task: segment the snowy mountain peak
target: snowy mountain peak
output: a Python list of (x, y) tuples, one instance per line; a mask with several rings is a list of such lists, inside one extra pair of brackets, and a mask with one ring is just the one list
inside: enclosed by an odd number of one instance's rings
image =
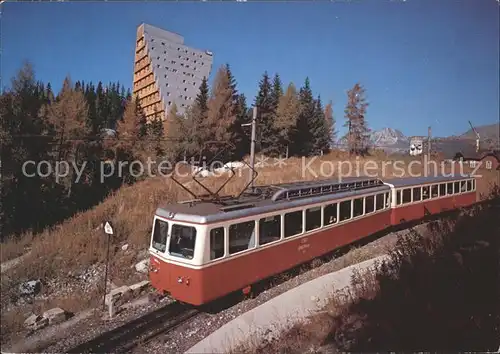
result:
[(372, 132), (370, 139), (375, 146), (383, 146), (394, 145), (400, 143), (407, 143), (408, 139), (402, 132), (396, 129), (388, 128), (384, 128), (377, 131)]

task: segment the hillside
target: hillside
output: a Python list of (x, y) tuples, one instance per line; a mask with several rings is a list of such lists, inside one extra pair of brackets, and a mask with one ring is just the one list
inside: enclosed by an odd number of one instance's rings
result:
[[(500, 138), (500, 123), (495, 123), (497, 124), (492, 124), (479, 126), (475, 127), (476, 131), (479, 133), (481, 140), (491, 140), (498, 141)], [(461, 135), (459, 136), (462, 138), (472, 139), (476, 139), (476, 135), (472, 129), (469, 129), (468, 131)]]

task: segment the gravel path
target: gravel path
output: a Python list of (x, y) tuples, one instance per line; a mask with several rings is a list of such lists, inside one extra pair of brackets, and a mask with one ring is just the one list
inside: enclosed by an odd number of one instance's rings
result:
[[(147, 343), (138, 346), (132, 353), (181, 353), (188, 349), (199, 341), (239, 315), (256, 307), (272, 298), (281, 294), (299, 285), (321, 276), (338, 270), (355, 263), (384, 254), (395, 245), (398, 235), (409, 232), (405, 230), (388, 234), (376, 240), (324, 263), (316, 262), (316, 267), (304, 271), (293, 277), (265, 290), (253, 298), (242, 301), (233, 306), (214, 314), (208, 313), (202, 313), (185, 323), (168, 334), (162, 335)], [(43, 352), (58, 353), (65, 352), (78, 345), (96, 337), (103, 332), (111, 330), (164, 306), (173, 301), (167, 297), (159, 301), (151, 301), (146, 305), (130, 308), (110, 320), (103, 320), (102, 313), (84, 320), (71, 330), (71, 335), (66, 337), (55, 340), (53, 344), (36, 349)], [(424, 227), (420, 224), (417, 229)]]

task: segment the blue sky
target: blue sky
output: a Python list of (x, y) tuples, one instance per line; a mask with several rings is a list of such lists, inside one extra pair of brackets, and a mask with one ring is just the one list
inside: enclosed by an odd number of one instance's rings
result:
[(499, 3), (495, 0), (474, 0), (464, 1), (430, 0), (386, 1), (365, 0), (350, 3), (263, 1), (251, 3), (221, 2), (134, 2), (4, 3), (2, 11), (2, 85), (7, 87), (24, 59), (34, 63), (37, 78), (59, 89), (65, 76), (70, 74), (73, 80), (98, 81), (119, 81), (128, 87), (132, 86), (133, 57), (136, 28), (142, 21), (184, 35), (186, 45), (214, 51), (214, 69), (225, 63), (230, 63), (239, 87), (252, 104), (262, 74), (266, 69), (271, 75), (278, 71), (285, 84), (291, 81), (300, 86), (308, 75), (315, 95), (320, 94), (324, 103), (332, 99), (339, 128), (343, 124), (347, 90), (358, 81), (365, 86), (369, 104), (366, 118), (371, 129), (390, 127), (399, 129), (407, 135), (425, 135), (430, 124), (435, 136), (459, 134), (469, 129), (468, 119), (477, 125), (499, 122)]

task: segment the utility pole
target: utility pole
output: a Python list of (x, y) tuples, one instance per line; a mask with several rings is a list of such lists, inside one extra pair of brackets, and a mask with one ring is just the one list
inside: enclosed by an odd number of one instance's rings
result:
[(253, 109), (253, 115), (251, 125), (251, 141), (250, 160), (251, 172), (250, 177), (252, 182), (251, 183), (251, 187), (253, 191), (253, 187), (254, 189), (253, 173), (255, 162), (255, 148), (256, 128), (257, 109), (256, 105)]
[(432, 136), (431, 130), (431, 126), (429, 126), (428, 129), (428, 140), (427, 153), (428, 161), (430, 161), (431, 149), (431, 134)]
[(256, 105), (254, 108), (253, 106), (253, 114), (251, 123), (242, 124), (241, 126), (247, 126), (251, 125), (251, 136), (250, 157), (250, 169), (249, 182), (251, 182), (250, 186), (253, 191), (254, 185), (253, 176), (255, 161), (255, 149), (256, 129), (257, 109)]

